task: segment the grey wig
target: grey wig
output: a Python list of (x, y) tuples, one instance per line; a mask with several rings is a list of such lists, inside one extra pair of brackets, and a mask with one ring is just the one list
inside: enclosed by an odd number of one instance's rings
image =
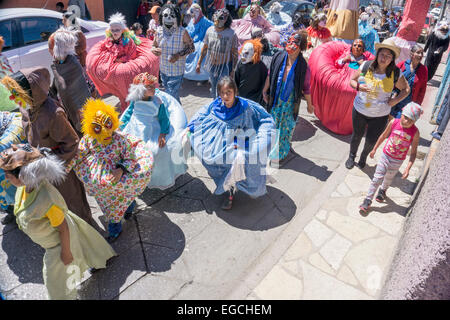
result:
[(38, 187), (40, 183), (44, 180), (46, 180), (52, 184), (57, 185), (61, 183), (65, 178), (66, 174), (65, 170), (64, 161), (60, 160), (55, 154), (51, 153), (51, 150), (47, 148), (38, 148), (44, 156), (24, 166), (20, 169), (19, 178), (26, 186), (33, 189)]

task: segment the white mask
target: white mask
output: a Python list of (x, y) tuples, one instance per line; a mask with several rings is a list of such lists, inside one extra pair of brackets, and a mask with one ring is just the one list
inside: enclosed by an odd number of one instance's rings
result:
[(246, 43), (243, 48), (241, 52), (241, 59), (242, 63), (246, 64), (252, 62), (253, 54), (254, 56), (254, 51), (253, 44), (250, 43)]
[(176, 28), (177, 26), (177, 20), (175, 12), (173, 12), (170, 8), (166, 8), (162, 13), (162, 25), (167, 28), (169, 29)]
[(323, 28), (326, 26), (326, 21), (322, 21), (324, 20), (320, 21), (318, 25)]
[(200, 14), (200, 10), (197, 9), (199, 8), (192, 8), (191, 7), (190, 12), (195, 22), (196, 21), (197, 21)]

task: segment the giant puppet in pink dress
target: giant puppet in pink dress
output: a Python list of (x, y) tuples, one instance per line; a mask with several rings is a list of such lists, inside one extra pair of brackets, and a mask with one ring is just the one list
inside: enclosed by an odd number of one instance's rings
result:
[(410, 58), (410, 49), (415, 45), (418, 38), (422, 31), (426, 18), (427, 13), (430, 6), (431, 0), (407, 0), (404, 9), (401, 23), (398, 32), (395, 37), (393, 37), (395, 43), (401, 50), (400, 56), (396, 59), (396, 63), (406, 60)]
[(352, 133), (352, 117), (353, 101), (357, 92), (349, 85), (350, 78), (363, 61), (373, 60), (375, 56), (356, 45), (363, 44), (362, 40), (355, 40), (352, 46), (340, 41), (331, 41), (323, 44), (313, 50), (308, 62), (311, 72), (311, 81), (310, 90), (312, 102), (314, 106), (314, 112), (324, 126), (333, 132), (339, 134), (347, 135)]
[(251, 35), (253, 30), (258, 28), (262, 29), (265, 37), (275, 46), (279, 46), (280, 42), (280, 34), (278, 30), (265, 18), (260, 14), (260, 7), (257, 3), (253, 3), (250, 8), (249, 13), (245, 15), (242, 19), (233, 20), (231, 27), (235, 32), (238, 38), (239, 47), (241, 47), (244, 42), (251, 39)]
[(147, 72), (157, 77), (159, 72), (159, 58), (151, 53), (152, 41), (146, 38), (137, 37), (127, 29), (125, 20), (123, 14), (117, 13), (110, 17), (109, 22), (110, 27), (106, 32), (107, 38), (92, 47), (87, 55), (86, 62), (87, 73), (94, 83), (101, 96), (110, 93), (116, 96), (120, 99), (121, 108), (122, 112), (127, 106), (126, 98), (128, 93), (128, 89), (135, 76), (140, 73)]

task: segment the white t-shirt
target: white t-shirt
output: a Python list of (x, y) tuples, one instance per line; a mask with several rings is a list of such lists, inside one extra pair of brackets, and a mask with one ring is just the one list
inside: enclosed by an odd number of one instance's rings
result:
[[(358, 91), (354, 101), (354, 106), (357, 111), (362, 114), (369, 117), (380, 117), (388, 115), (392, 109), (387, 103), (391, 95), (394, 88), (394, 71), (389, 78), (384, 74), (374, 74), (368, 70), (365, 76), (365, 84), (372, 90), (369, 93)], [(362, 72), (363, 65), (361, 65), (358, 71)]]

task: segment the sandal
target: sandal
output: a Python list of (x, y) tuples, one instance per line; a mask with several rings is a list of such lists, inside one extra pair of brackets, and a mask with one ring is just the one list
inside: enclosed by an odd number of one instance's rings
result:
[(233, 192), (233, 187), (227, 194), (222, 204), (221, 209), (224, 210), (231, 210), (233, 202), (233, 197), (234, 193)]

